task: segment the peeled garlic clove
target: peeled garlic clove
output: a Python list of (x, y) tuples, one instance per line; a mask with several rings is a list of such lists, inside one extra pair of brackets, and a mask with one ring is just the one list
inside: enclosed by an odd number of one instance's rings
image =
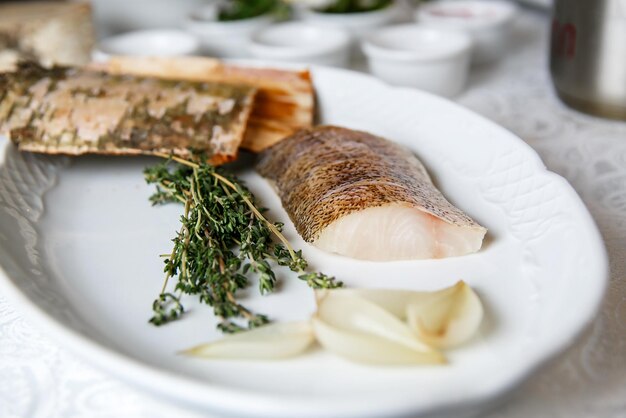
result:
[(281, 359), (302, 353), (313, 343), (315, 338), (309, 321), (303, 322), (275, 323), (250, 330), (227, 336), (217, 341), (196, 346), (182, 352), (182, 354), (198, 357), (221, 359)]
[(318, 318), (313, 318), (312, 323), (314, 332), (318, 342), (328, 351), (353, 361), (372, 364), (402, 365), (419, 364), (442, 364), (446, 362), (445, 357), (439, 352), (432, 349), (424, 350), (416, 350), (398, 343), (372, 334), (362, 333), (335, 327)]
[(369, 288), (365, 289), (339, 289), (335, 291), (354, 296), (368, 301), (380, 307), (403, 321), (406, 317), (406, 308), (409, 304), (418, 303), (430, 297), (433, 292), (424, 292), (403, 290), (387, 289), (374, 289)]
[(422, 341), (439, 348), (449, 348), (460, 344), (470, 339), (477, 331), (482, 321), (484, 312), (482, 304), (476, 293), (464, 281), (459, 281), (455, 286), (436, 293), (432, 297), (425, 301), (409, 304), (406, 308), (408, 324), (419, 336)]
[(389, 289), (339, 289), (338, 291), (365, 299), (377, 305), (402, 320), (406, 320), (406, 309), (409, 305), (426, 303), (442, 296), (446, 296), (454, 292), (455, 286), (451, 286), (437, 291), (417, 291)]
[(318, 300), (318, 307), (316, 318), (335, 328), (346, 331), (376, 336), (416, 350), (427, 352), (432, 349), (417, 339), (415, 333), (402, 321), (377, 305), (359, 297), (340, 291), (331, 290), (325, 293)]

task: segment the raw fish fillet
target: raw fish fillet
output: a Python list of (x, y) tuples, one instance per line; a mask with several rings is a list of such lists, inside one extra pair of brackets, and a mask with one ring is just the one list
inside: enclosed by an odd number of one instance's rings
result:
[(433, 184), (423, 165), (410, 151), (399, 145), (368, 133), (330, 126), (325, 126), (300, 131), (263, 152), (257, 168), (263, 176), (273, 181), (284, 206), (300, 235), (308, 242), (324, 250), (358, 259), (381, 261), (440, 258), (465, 255), (479, 250), (487, 230), (449, 202)]

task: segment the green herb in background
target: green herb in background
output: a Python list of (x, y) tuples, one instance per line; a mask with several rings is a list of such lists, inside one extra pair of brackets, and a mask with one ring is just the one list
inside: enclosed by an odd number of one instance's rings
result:
[[(181, 218), (181, 228), (174, 239), (172, 252), (165, 256), (165, 281), (160, 295), (153, 303), (154, 316), (149, 321), (157, 326), (179, 318), (185, 312), (180, 299), (183, 294), (196, 295), (201, 302), (211, 306), (216, 316), (221, 319), (218, 328), (225, 332), (236, 332), (246, 328), (252, 328), (268, 323), (270, 319), (265, 315), (252, 312), (237, 301), (237, 292), (248, 286), (250, 276), (257, 276), (261, 295), (274, 291), (277, 279), (273, 269), (276, 265), (288, 267), (312, 288), (335, 288), (343, 284), (321, 273), (306, 273), (307, 264), (300, 251), (295, 251), (280, 231), (282, 224), (269, 222), (264, 214), (266, 210), (258, 206), (255, 198), (240, 180), (224, 170), (205, 163), (196, 163), (174, 157), (167, 161), (146, 169), (145, 177), (148, 184), (156, 184), (157, 190), (150, 199), (154, 205), (172, 202), (184, 204), (184, 213)], [(173, 291), (168, 291), (170, 278), (177, 279)], [(179, 163), (173, 168), (172, 160)]]
[(228, 0), (222, 2), (219, 10), (218, 21), (230, 21), (246, 19), (257, 17), (275, 11), (279, 6), (279, 0)]
[(320, 12), (327, 13), (350, 13), (367, 12), (382, 9), (392, 4), (392, 0), (336, 0), (333, 4), (319, 10)]

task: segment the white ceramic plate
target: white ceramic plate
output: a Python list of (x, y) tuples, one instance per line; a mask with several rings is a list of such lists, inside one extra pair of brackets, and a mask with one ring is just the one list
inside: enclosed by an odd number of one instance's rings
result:
[[(187, 300), (188, 315), (182, 321), (158, 328), (148, 324), (152, 301), (162, 286), (162, 262), (157, 255), (168, 251), (182, 209), (175, 205), (152, 208), (147, 200), (153, 189), (143, 182), (142, 169), (157, 160), (146, 158), (87, 157), (74, 159), (21, 154), (8, 145), (0, 172), (0, 290), (36, 324), (70, 350), (106, 370), (149, 391), (211, 411), (262, 417), (303, 417), (438, 416), (456, 411), (476, 413), (509, 391), (552, 356), (570, 344), (595, 313), (607, 282), (607, 260), (601, 239), (584, 205), (564, 179), (547, 171), (535, 153), (518, 138), (490, 122), (447, 101), (418, 91), (391, 88), (363, 74), (320, 68), (314, 70), (322, 121), (370, 131), (396, 140), (414, 149), (449, 199), (490, 229), (484, 248), (478, 254), (453, 259), (387, 263), (362, 262), (325, 254), (304, 243), (296, 234), (271, 187), (249, 168), (238, 171), (276, 219), (286, 222), (286, 232), (315, 267), (341, 278), (349, 286), (425, 289), (441, 288), (463, 278), (476, 288), (486, 304), (487, 316), (479, 335), (472, 343), (449, 353), (450, 365), (441, 367), (368, 367), (347, 362), (316, 349), (299, 358), (276, 362), (204, 361), (176, 356), (177, 350), (218, 337), (210, 311)], [(315, 309), (310, 289), (285, 272), (279, 293), (261, 298), (252, 287), (245, 302), (279, 320), (304, 319)]]

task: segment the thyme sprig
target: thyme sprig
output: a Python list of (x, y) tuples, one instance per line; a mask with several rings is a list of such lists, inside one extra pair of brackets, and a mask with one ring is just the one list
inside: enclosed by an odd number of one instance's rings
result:
[[(237, 301), (237, 291), (248, 287), (251, 277), (257, 277), (261, 295), (275, 291), (277, 280), (273, 267), (284, 266), (297, 273), (299, 278), (313, 288), (334, 288), (343, 285), (332, 277), (318, 272), (307, 272), (307, 263), (300, 250), (296, 251), (281, 232), (283, 224), (270, 222), (264, 214), (266, 209), (259, 207), (254, 196), (245, 186), (243, 182), (225, 170), (202, 162), (197, 163), (176, 157), (162, 154), (167, 160), (155, 166), (147, 168), (144, 173), (147, 183), (156, 185), (156, 191), (149, 199), (154, 205), (175, 202), (184, 204), (181, 226), (174, 239), (172, 252), (165, 256), (165, 278), (160, 294), (153, 304), (153, 316), (149, 322), (159, 325), (178, 319), (185, 313), (181, 300), (183, 295), (197, 295), (201, 303), (209, 305), (220, 320), (218, 328), (225, 332), (234, 332), (263, 325), (270, 321), (266, 315), (253, 312)], [(169, 280), (176, 277), (175, 289), (169, 291)]]

